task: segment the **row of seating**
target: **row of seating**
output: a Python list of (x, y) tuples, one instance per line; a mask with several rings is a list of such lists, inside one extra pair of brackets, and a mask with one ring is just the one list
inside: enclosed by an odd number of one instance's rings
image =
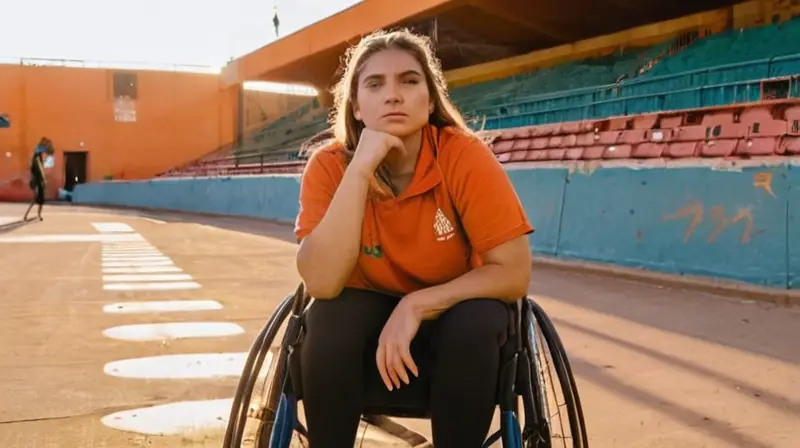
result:
[(501, 162), (616, 159), (643, 158), (744, 157), (800, 154), (800, 105), (780, 103), (772, 106), (757, 106), (740, 109), (714, 110), (703, 113), (658, 114), (599, 121), (588, 121), (508, 129), (494, 135), (493, 150)]

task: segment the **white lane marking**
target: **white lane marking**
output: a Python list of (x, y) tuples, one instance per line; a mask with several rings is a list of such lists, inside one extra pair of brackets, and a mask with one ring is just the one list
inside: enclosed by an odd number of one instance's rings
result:
[(134, 255), (129, 256), (106, 256), (102, 257), (102, 262), (112, 262), (135, 261), (147, 262), (154, 261), (161, 261), (170, 260), (170, 258), (166, 256)]
[(104, 425), (117, 430), (156, 436), (179, 436), (190, 437), (193, 432), (217, 432), (225, 429), (228, 421), (233, 399), (225, 399), (177, 402), (129, 410), (121, 411), (104, 416), (101, 420)]
[(244, 329), (237, 324), (225, 322), (170, 322), (163, 323), (137, 324), (113, 327), (103, 331), (104, 336), (114, 339), (133, 341), (157, 341), (196, 338), (223, 337), (244, 334)]
[[(238, 353), (206, 353), (167, 355), (127, 359), (110, 362), (104, 366), (104, 373), (115, 377), (145, 379), (206, 379), (224, 377), (237, 377), (241, 376), (248, 354), (246, 351)], [(262, 370), (265, 374), (272, 357), (272, 353), (268, 352)]]
[(108, 242), (102, 245), (104, 248), (121, 249), (126, 249), (149, 248), (155, 247), (146, 240), (140, 240), (142, 241), (128, 242)]
[(171, 301), (124, 302), (110, 304), (103, 307), (104, 313), (117, 314), (149, 313), (172, 312), (197, 311), (202, 311), (219, 310), (223, 309), (222, 303), (212, 300), (175, 300)]
[(103, 275), (103, 282), (148, 282), (171, 281), (181, 281), (192, 280), (192, 276), (188, 274), (118, 274), (114, 275)]
[(178, 290), (197, 289), (202, 287), (199, 283), (186, 281), (188, 282), (170, 282), (148, 283), (109, 283), (104, 285), (103, 289), (107, 291), (165, 291)]
[(144, 248), (140, 249), (102, 249), (101, 253), (104, 255), (130, 255), (153, 254), (157, 254), (159, 255), (163, 253), (155, 248)]
[(0, 236), (0, 243), (10, 244), (29, 243), (82, 243), (97, 242), (120, 241), (138, 241), (142, 239), (142, 236), (138, 234), (46, 234), (44, 235), (38, 235)]
[(113, 262), (103, 262), (102, 264), (103, 268), (112, 268), (135, 267), (144, 267), (167, 266), (175, 266), (171, 260), (165, 260), (163, 261), (135, 261)]
[(150, 222), (156, 224), (165, 224), (166, 222), (161, 220), (155, 219), (153, 218), (141, 217), (139, 218)]
[(142, 267), (113, 268), (103, 268), (103, 274), (119, 274), (158, 273), (181, 272), (183, 271), (176, 266), (146, 266)]
[(123, 233), (132, 232), (135, 230), (127, 224), (123, 223), (113, 222), (92, 222), (91, 224), (98, 232), (105, 233)]

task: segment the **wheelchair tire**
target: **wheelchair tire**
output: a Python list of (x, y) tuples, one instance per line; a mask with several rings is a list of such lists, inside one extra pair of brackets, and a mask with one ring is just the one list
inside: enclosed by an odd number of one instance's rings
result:
[[(571, 433), (573, 440), (573, 448), (588, 448), (588, 440), (584, 416), (577, 387), (566, 351), (550, 318), (536, 302), (528, 297), (529, 315), (529, 320), (532, 316), (531, 322), (538, 326), (550, 352), (565, 401)], [(540, 359), (535, 354), (532, 345), (536, 343), (528, 338), (529, 354), (533, 364), (540, 364)], [(540, 372), (541, 365), (531, 365), (532, 372)], [(533, 448), (531, 445), (525, 448)]]
[(264, 361), (277, 334), (279, 329), (290, 313), (294, 295), (290, 295), (284, 299), (270, 318), (264, 328), (260, 331), (252, 345), (236, 390), (223, 443), (223, 448), (240, 448), (242, 443), (246, 420), (252, 394)]

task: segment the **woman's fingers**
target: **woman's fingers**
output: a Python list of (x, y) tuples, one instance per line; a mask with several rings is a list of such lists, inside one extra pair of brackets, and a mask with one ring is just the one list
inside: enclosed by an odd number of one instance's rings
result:
[(378, 347), (376, 354), (376, 364), (380, 375), (384, 383), (388, 390), (393, 390), (392, 384), (390, 380), (387, 368), (386, 357), (386, 347), (383, 342), (379, 342)]

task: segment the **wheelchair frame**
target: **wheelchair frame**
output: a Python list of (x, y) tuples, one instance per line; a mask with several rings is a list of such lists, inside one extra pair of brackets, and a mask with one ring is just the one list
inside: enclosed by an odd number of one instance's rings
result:
[[(499, 380), (498, 401), (501, 413), (501, 428), (489, 437), (483, 446), (488, 447), (501, 439), (504, 448), (551, 448), (551, 434), (548, 420), (545, 387), (542, 383), (539, 349), (535, 327), (537, 323), (551, 355), (565, 401), (574, 448), (588, 448), (588, 441), (584, 418), (577, 388), (566, 353), (552, 322), (541, 307), (528, 297), (523, 297), (514, 306), (511, 338), (502, 349), (502, 362)], [(292, 385), (292, 378), (299, 374), (292, 360), (297, 355), (294, 349), (301, 336), (303, 314), (313, 300), (305, 294), (304, 285), (300, 284), (295, 292), (284, 299), (255, 339), (247, 359), (234, 398), (222, 448), (240, 448), (252, 394), (265, 358), (283, 322), (288, 318), (289, 322), (277, 353), (273, 355), (275, 378), (264, 393), (266, 397), (263, 413), (256, 416), (259, 420), (255, 448), (288, 448), (294, 431), (303, 435), (307, 432), (297, 418), (297, 395)], [(425, 437), (408, 429), (394, 421), (389, 417), (429, 418), (427, 410), (411, 409), (403, 411), (379, 409), (365, 409), (362, 420), (404, 440), (412, 446), (433, 446)], [(520, 427), (517, 396), (523, 397), (524, 425)]]

